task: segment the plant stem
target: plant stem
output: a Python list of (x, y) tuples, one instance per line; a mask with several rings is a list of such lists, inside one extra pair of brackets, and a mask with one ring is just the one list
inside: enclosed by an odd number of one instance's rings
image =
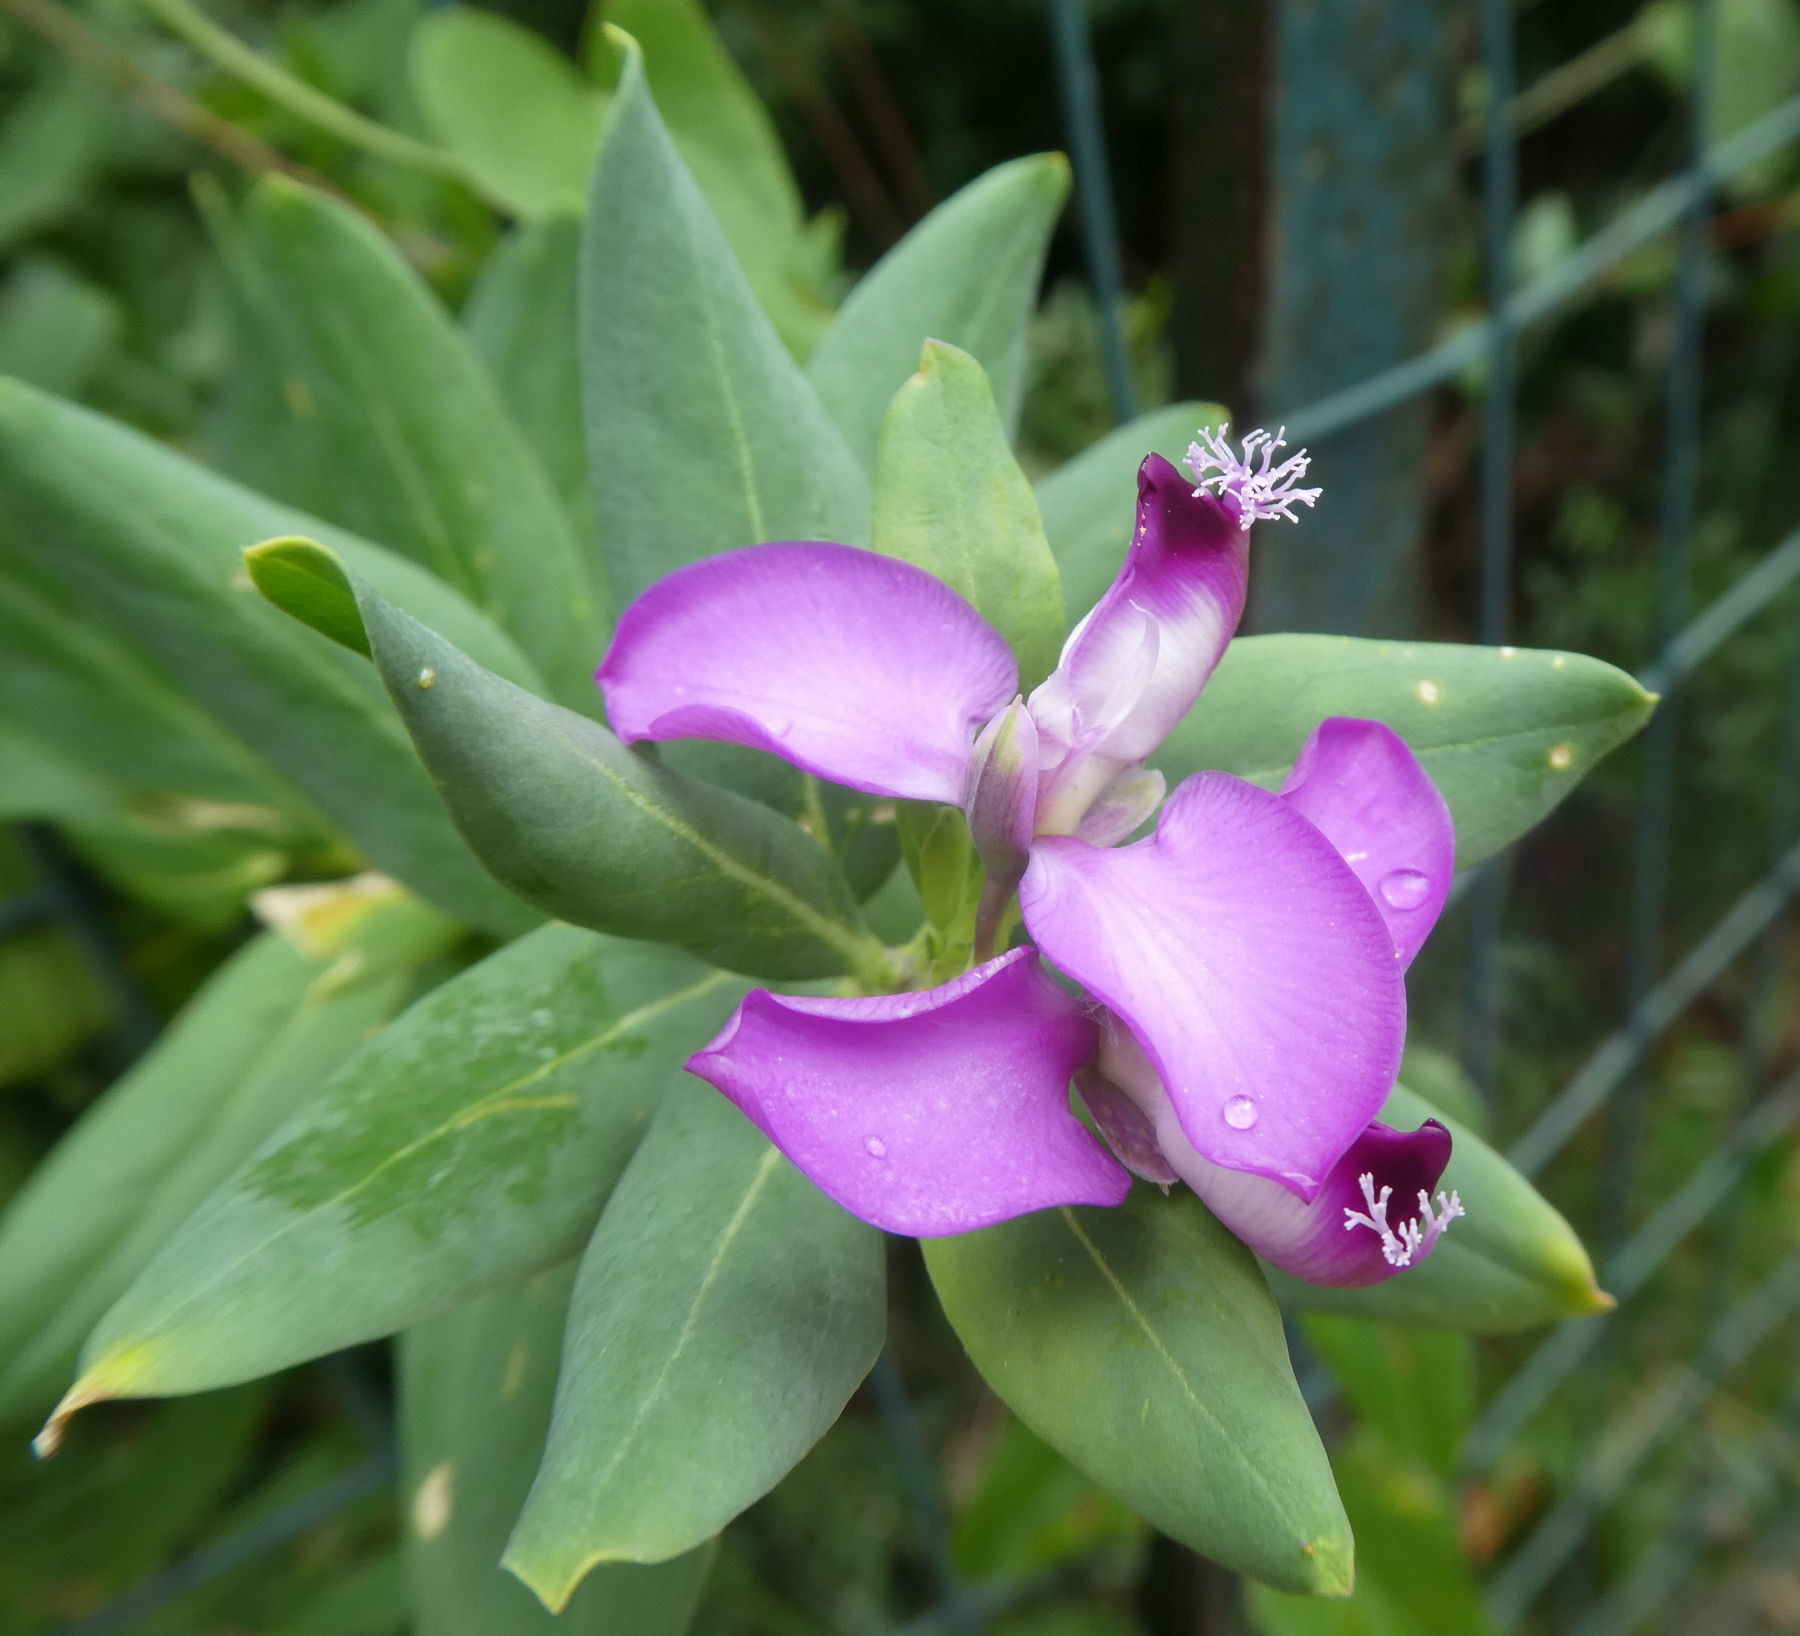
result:
[(335, 192), (329, 181), (149, 72), (55, 0), (0, 0), (0, 9), (45, 40), (77, 66), (114, 85), (155, 118), (253, 173), (281, 172), (318, 189)]
[(451, 154), (369, 119), (277, 66), (205, 16), (190, 0), (138, 0), (143, 8), (223, 71), (264, 93), (270, 100), (325, 131), (376, 156), (415, 169), (462, 180), (465, 172)]

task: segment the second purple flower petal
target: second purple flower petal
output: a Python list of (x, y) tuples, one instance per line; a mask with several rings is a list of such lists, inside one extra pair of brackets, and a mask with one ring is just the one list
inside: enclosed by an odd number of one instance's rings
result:
[(1047, 958), (1081, 983), (1131, 1028), (1168, 1086), (1181, 1127), (1194, 1148), (1211, 1162), (1273, 1178), (1308, 1200), (1385, 1100), (1397, 1071), (1405, 1030), (1405, 987), (1391, 938), (1369, 895), (1325, 836), (1281, 798), (1223, 773), (1205, 773), (1186, 780), (1168, 800), (1154, 838), (1115, 850), (1097, 848), (1070, 837), (1039, 838), (1020, 891), (1025, 923)]
[(689, 1062), (690, 1069), (725, 1093), (815, 1184), (853, 1214), (891, 1232), (920, 1237), (964, 1232), (1057, 1204), (1118, 1205), (1129, 1190), (1129, 1175), (1069, 1110), (1068, 1087), (1073, 1073), (1094, 1054), (1098, 1032), (1085, 1007), (1058, 988), (1029, 949), (1016, 949), (930, 992), (841, 999), (751, 993), (719, 1037)]

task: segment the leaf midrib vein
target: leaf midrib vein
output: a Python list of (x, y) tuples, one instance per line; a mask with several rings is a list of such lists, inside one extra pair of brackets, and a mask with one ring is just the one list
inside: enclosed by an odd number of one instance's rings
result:
[[(245, 1250), (162, 1314), (157, 1326), (166, 1329), (183, 1313), (242, 1267), (307, 1222), (350, 1201), (398, 1163), (480, 1118), (489, 1104), (506, 1099), (588, 1053), (604, 1048), (626, 1032), (731, 980), (729, 973), (716, 971), (690, 986), (621, 1016), (598, 1033), (467, 1103), (429, 1130), (390, 1153), (365, 1174), (333, 1196), (311, 1206)], [(115, 1337), (106, 1350), (115, 1350), (121, 1342)]]

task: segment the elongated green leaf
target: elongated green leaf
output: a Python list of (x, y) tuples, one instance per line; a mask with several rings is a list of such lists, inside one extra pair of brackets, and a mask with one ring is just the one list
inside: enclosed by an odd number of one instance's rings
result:
[(476, 187), (499, 207), (530, 220), (580, 208), (599, 137), (603, 100), (571, 63), (533, 31), (491, 12), (460, 6), (427, 12), (415, 28), (408, 62), (412, 87), (428, 126), (439, 144), (460, 160)]
[(1137, 497), (1136, 474), (1145, 456), (1153, 451), (1178, 462), (1200, 428), (1220, 425), (1228, 417), (1221, 405), (1199, 402), (1182, 402), (1148, 412), (1111, 432), (1039, 481), (1036, 491), (1051, 548), (1061, 570), (1070, 624), (1080, 619), (1096, 603), (1118, 573), (1132, 538)]
[(582, 547), (597, 593), (606, 585), (587, 470), (578, 357), (572, 341), (576, 327), (580, 224), (577, 216), (557, 216), (515, 230), (489, 258), (460, 316), (470, 341), (490, 371), (510, 411), (551, 478)]
[(1029, 690), (1054, 667), (1064, 634), (1062, 590), (1030, 485), (1014, 459), (982, 368), (968, 353), (934, 340), (925, 344), (919, 370), (899, 389), (883, 423), (875, 487), (874, 549), (919, 565), (959, 591), (1007, 637), (1020, 661), (1022, 685)]
[(537, 1470), (548, 1428), (574, 1267), (573, 1262), (490, 1292), (402, 1336), (399, 1350), (401, 1434), (414, 1636), (683, 1636), (710, 1565), (710, 1546), (660, 1565), (613, 1564), (590, 1575), (559, 1619), (548, 1614), (519, 1580), (499, 1567), (501, 1555)]
[(1269, 787), (1278, 786), (1313, 727), (1328, 715), (1382, 719), (1404, 737), (1442, 792), (1456, 821), (1458, 866), (1467, 867), (1496, 852), (1541, 820), (1602, 757), (1631, 737), (1644, 724), (1656, 702), (1629, 675), (1601, 661), (1577, 654), (1450, 644), (1403, 644), (1335, 636), (1275, 635), (1235, 640), (1196, 705), (1152, 760), (1174, 784), (1199, 769), (1220, 768)]
[[(117, 753), (149, 786), (329, 815), (379, 867), (465, 921), (510, 934), (536, 917), (488, 876), (454, 832), (368, 668), (267, 608), (245, 579), (240, 549), (257, 538), (300, 531), (321, 535), (382, 594), (434, 623), (488, 666), (530, 685), (533, 673), (514, 647), (455, 592), (412, 564), (219, 479), (138, 433), (15, 383), (0, 384), (0, 620), (21, 611), (47, 661), (92, 685), (58, 688), (58, 738), (93, 731), (106, 759)], [(131, 733), (157, 719), (122, 703), (122, 722), (109, 720), (109, 707), (148, 675), (147, 706), (177, 728), (168, 744), (132, 746)], [(188, 783), (173, 763), (198, 742), (196, 782)], [(10, 664), (0, 668), (0, 695), (19, 682)], [(30, 721), (30, 696), (10, 702)]]
[[(828, 539), (865, 544), (869, 525), (868, 482), (752, 293), (708, 204), (678, 154), (651, 100), (637, 48), (629, 42), (596, 167), (583, 240), (580, 343), (589, 462), (608, 571), (620, 606), (673, 567), (728, 549), (777, 539)], [(916, 357), (916, 347), (891, 384), (896, 387)]]
[[(848, 885), (824, 849), (766, 807), (668, 770), (648, 755), (627, 750), (608, 730), (493, 676), (428, 629), (357, 584), (357, 610), (378, 670), (460, 830), (491, 870), (524, 898), (562, 919), (619, 935), (673, 943), (732, 969), (769, 977), (814, 977), (883, 962), (884, 955), (861, 925)], [(283, 541), (250, 553), (253, 576), (282, 595), (288, 579), (270, 580), (268, 564), (290, 559), (322, 565), (309, 590), (335, 568), (343, 602), (327, 613), (309, 599), (293, 611), (332, 628), (348, 623), (350, 583), (321, 547), (305, 541)]]
[(1283, 1303), (1299, 1309), (1346, 1313), (1478, 1334), (1504, 1333), (1563, 1318), (1608, 1311), (1615, 1303), (1598, 1288), (1588, 1254), (1567, 1221), (1500, 1155), (1471, 1130), (1402, 1085), (1397, 1084), (1379, 1118), (1399, 1129), (1414, 1130), (1427, 1118), (1437, 1118), (1453, 1133), (1453, 1152), (1441, 1186), (1459, 1193), (1466, 1211), (1423, 1264), (1366, 1290), (1329, 1289), (1302, 1283), (1270, 1269), (1270, 1281)]
[[(832, 313), (806, 276), (808, 251), (803, 201), (770, 116), (718, 38), (702, 0), (610, 0), (606, 18), (641, 44), (649, 87), (684, 163), (711, 207), (757, 298), (791, 351), (801, 358), (813, 350)], [(595, 36), (596, 56), (606, 52), (604, 37)]]
[(812, 357), (807, 372), (857, 457), (872, 467), (887, 403), (914, 368), (924, 342), (933, 338), (956, 345), (978, 359), (988, 375), (1007, 431), (1015, 429), (1023, 393), (1026, 346), (1049, 236), (1068, 194), (1069, 166), (1059, 153), (1013, 160), (986, 173), (940, 205), (902, 239), (851, 292)]
[(274, 931), (262, 934), (219, 971), (147, 1058), (105, 1095), (51, 1154), (0, 1224), (0, 1416), (53, 1402), (87, 1333), (196, 1204), (295, 1110), (403, 1001), (414, 961), (455, 933), (455, 926), (413, 900), (368, 898), (347, 903), (330, 951), (307, 957)]
[(417, 1323), (474, 1295), (568, 1256), (584, 1239), (660, 1097), (742, 990), (677, 952), (623, 944), (565, 926), (549, 926), (519, 940), (425, 997), (349, 1059), (318, 1095), (189, 1215), (99, 1324), (83, 1352), (83, 1371), (58, 1416), (102, 1397), (180, 1394), (238, 1381)]
[(380, 232), (346, 205), (272, 177), (255, 188), (240, 215), (227, 256), (284, 369), (286, 395), (295, 412), (288, 436), (317, 445), (333, 476), (331, 519), (424, 564), (490, 614), (526, 648), (565, 703), (598, 714), (591, 676), (604, 645), (587, 563), (548, 478), (466, 339), (421, 280)]
[(825, 1198), (716, 1092), (692, 1081), (672, 1097), (612, 1197), (582, 1261), (568, 1323), (548, 1450), (504, 1560), (553, 1609), (561, 1608), (589, 1570), (606, 1561), (665, 1561), (702, 1543), (778, 1482), (833, 1423), (880, 1350), (886, 1314), (881, 1235)]
[(982, 1375), (1024, 1422), (1104, 1487), (1164, 1532), (1235, 1570), (1288, 1590), (1343, 1594), (1352, 1578), (1352, 1542), (1322, 1447), (1289, 1365), (1278, 1313), (1251, 1255), (1188, 1194), (1162, 1198), (1141, 1187), (1120, 1209), (1047, 1210), (974, 1234), (925, 1241), (926, 1261), (946, 1311)]

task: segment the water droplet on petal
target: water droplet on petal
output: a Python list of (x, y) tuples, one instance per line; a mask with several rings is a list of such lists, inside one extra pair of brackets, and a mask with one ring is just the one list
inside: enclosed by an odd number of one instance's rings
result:
[(1424, 902), (1430, 891), (1430, 881), (1427, 875), (1413, 869), (1397, 869), (1386, 875), (1380, 882), (1379, 889), (1382, 897), (1389, 906), (1401, 910), (1416, 908)]
[(1236, 1095), (1227, 1100), (1223, 1108), (1223, 1118), (1232, 1129), (1243, 1131), (1252, 1128), (1258, 1119), (1258, 1110), (1253, 1099), (1244, 1095)]
[(865, 1150), (872, 1157), (878, 1159), (885, 1158), (887, 1151), (886, 1143), (879, 1136), (867, 1136), (864, 1141)]

